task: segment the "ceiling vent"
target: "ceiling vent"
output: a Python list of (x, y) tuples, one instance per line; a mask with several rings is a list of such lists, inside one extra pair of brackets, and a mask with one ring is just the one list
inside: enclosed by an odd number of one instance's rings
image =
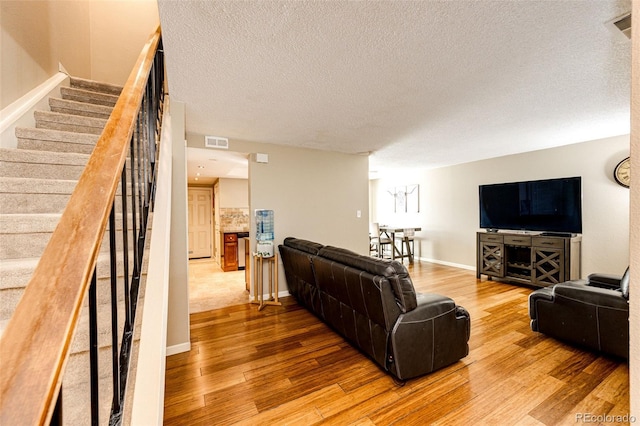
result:
[(228, 149), (229, 147), (229, 143), (228, 138), (225, 138), (213, 136), (205, 136), (205, 147), (209, 148), (224, 149)]
[(613, 29), (618, 31), (622, 33), (627, 39), (631, 39), (631, 12), (621, 16), (609, 22), (611, 26), (612, 24)]

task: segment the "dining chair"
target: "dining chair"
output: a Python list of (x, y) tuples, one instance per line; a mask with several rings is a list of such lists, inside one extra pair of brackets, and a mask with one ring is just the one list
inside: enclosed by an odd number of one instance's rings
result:
[(388, 256), (390, 259), (391, 255), (392, 245), (393, 241), (387, 237), (383, 237), (380, 232), (379, 223), (370, 223), (369, 233), (370, 247), (370, 255), (381, 258), (385, 257), (385, 249), (389, 248), (389, 254)]
[(415, 237), (415, 231), (412, 227), (407, 229), (403, 229), (401, 235), (396, 235), (396, 240), (399, 240), (400, 245), (401, 249), (401, 258), (404, 259), (405, 257), (411, 259), (415, 254), (415, 247), (414, 243)]

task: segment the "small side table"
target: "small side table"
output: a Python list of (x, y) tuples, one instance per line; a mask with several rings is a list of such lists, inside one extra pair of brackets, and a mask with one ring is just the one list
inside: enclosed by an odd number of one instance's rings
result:
[[(264, 257), (253, 253), (254, 265), (254, 292), (252, 304), (258, 304), (259, 306), (258, 310), (262, 310), (265, 306), (269, 305), (282, 306), (278, 299), (278, 270), (277, 255), (275, 254), (271, 257)], [(268, 282), (269, 290), (269, 295), (267, 300), (264, 300), (264, 265), (268, 264), (268, 274), (269, 278)]]

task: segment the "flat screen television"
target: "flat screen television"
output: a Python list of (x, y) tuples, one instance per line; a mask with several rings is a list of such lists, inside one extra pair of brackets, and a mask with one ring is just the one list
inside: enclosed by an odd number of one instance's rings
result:
[(497, 184), (479, 185), (480, 228), (491, 230), (511, 230), (538, 231), (550, 233), (569, 234), (582, 233), (582, 210), (581, 177), (562, 178)]

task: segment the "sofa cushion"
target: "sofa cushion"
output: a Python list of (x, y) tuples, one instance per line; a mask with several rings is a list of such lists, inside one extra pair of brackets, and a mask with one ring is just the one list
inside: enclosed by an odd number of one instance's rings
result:
[(416, 293), (406, 267), (400, 262), (360, 255), (356, 253), (346, 249), (329, 246), (325, 246), (319, 251), (319, 256), (376, 275), (382, 276), (388, 279), (393, 289), (396, 300), (402, 312), (408, 312), (412, 310), (417, 306)]

